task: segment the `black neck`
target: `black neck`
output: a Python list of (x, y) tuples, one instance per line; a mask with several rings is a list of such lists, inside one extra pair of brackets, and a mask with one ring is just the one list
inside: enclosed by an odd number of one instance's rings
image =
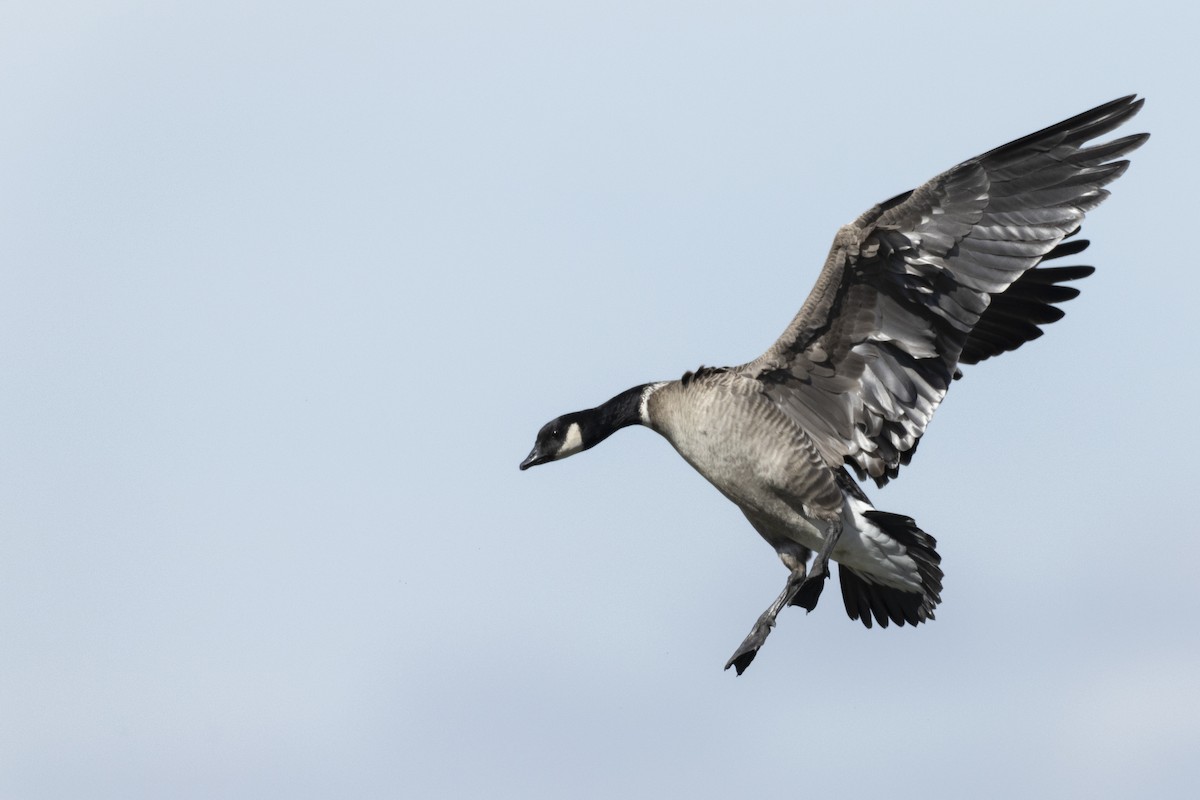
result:
[(642, 396), (648, 383), (628, 389), (602, 404), (586, 412), (582, 423), (584, 439), (588, 447), (598, 443), (619, 429), (642, 422), (640, 411)]

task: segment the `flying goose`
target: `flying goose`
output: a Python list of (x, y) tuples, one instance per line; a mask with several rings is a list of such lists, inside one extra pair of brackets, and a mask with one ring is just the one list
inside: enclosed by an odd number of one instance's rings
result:
[(778, 340), (761, 357), (740, 366), (698, 369), (677, 379), (634, 386), (595, 408), (563, 415), (543, 426), (521, 470), (588, 450), (622, 427), (640, 423), (664, 436), (687, 462), (741, 509), (753, 527), (776, 551), (789, 573), (783, 592), (765, 610), (727, 664), (742, 674), (762, 646), (782, 608), (790, 604), (813, 611), (829, 573), (828, 560), (837, 561), (845, 611), (866, 626), (914, 625), (934, 618), (944, 578), (935, 540), (907, 516), (876, 510), (846, 468), (882, 487), (906, 465), (959, 368), (1014, 349), (1042, 334), (1040, 327), (1064, 316), (1057, 304), (1076, 296), (1079, 290), (1062, 284), (1091, 275), (1092, 267), (1046, 267), (1043, 262), (1083, 251), (1087, 240), (1063, 241), (1078, 231), (1085, 214), (1110, 195), (1104, 187), (1129, 167), (1121, 158), (1147, 141), (1145, 132), (1090, 146), (1090, 141), (1117, 128), (1140, 110), (1144, 101), (1132, 95), (1108, 103), (959, 164), (921, 186), (875, 206), (839, 230), (812, 293)]

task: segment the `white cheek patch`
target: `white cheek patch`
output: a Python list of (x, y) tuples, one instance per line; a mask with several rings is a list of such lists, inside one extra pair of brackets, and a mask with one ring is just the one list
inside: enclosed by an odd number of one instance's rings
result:
[(563, 443), (556, 454), (556, 458), (563, 458), (583, 450), (583, 443), (581, 430), (578, 423), (572, 423), (569, 427)]

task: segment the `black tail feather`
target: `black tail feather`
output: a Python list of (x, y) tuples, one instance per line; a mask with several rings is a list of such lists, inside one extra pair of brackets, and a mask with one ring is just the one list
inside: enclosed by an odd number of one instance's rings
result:
[(901, 626), (906, 624), (915, 625), (934, 618), (934, 610), (940, 602), (943, 576), (934, 538), (920, 529), (911, 517), (873, 510), (865, 513), (867, 518), (906, 548), (908, 554), (916, 562), (923, 589), (922, 593), (912, 593), (877, 583), (843, 564), (839, 564), (839, 577), (845, 607), (850, 619), (860, 619), (867, 628), (874, 626), (872, 618), (885, 628), (891, 621)]

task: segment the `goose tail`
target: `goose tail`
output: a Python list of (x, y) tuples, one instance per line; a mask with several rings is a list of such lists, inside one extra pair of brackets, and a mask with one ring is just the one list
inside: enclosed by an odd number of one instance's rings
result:
[(903, 515), (875, 510), (869, 508), (858, 512), (867, 525), (904, 548), (905, 554), (914, 563), (920, 582), (920, 591), (903, 590), (876, 580), (865, 570), (857, 570), (839, 562), (839, 577), (845, 609), (851, 619), (861, 620), (868, 629), (877, 621), (882, 628), (890, 623), (916, 625), (934, 618), (934, 610), (941, 601), (942, 578), (941, 559), (936, 550), (936, 540), (918, 527), (913, 519)]

